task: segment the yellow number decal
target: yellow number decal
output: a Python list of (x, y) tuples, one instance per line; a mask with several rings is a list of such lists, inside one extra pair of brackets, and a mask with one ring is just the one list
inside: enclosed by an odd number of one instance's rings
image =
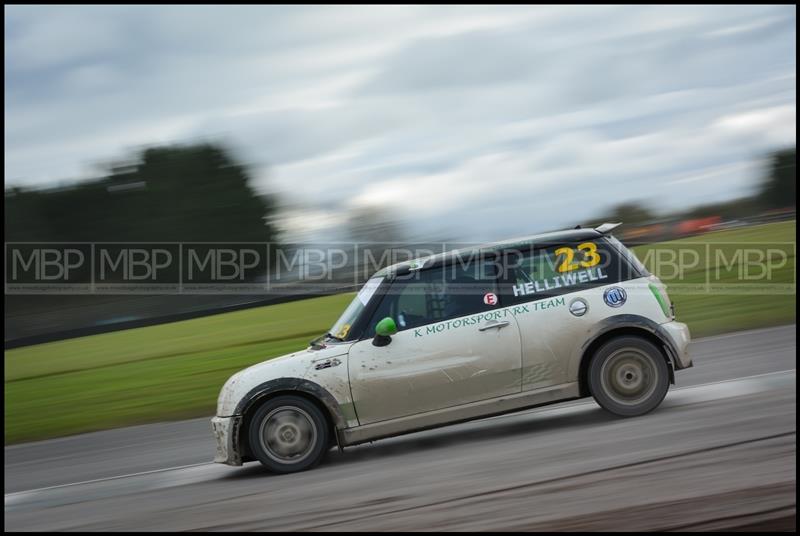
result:
[(351, 326), (350, 324), (345, 324), (337, 335), (336, 334), (337, 338), (344, 339), (347, 335)]
[(582, 243), (576, 247), (583, 252), (585, 260), (580, 262), (580, 266), (587, 268), (594, 266), (600, 263), (600, 256), (597, 251), (597, 246), (593, 243), (590, 242), (586, 243)]
[(595, 243), (588, 242), (577, 245), (577, 249), (583, 253), (584, 259), (578, 263), (572, 263), (575, 254), (573, 249), (568, 247), (559, 248), (554, 251), (556, 256), (564, 255), (564, 261), (557, 267), (557, 271), (561, 273), (574, 270), (580, 267), (588, 268), (599, 264), (601, 259)]
[(566, 247), (562, 247), (555, 250), (555, 256), (565, 255), (565, 259), (557, 268), (557, 272), (564, 272), (573, 270), (579, 266), (572, 263), (574, 256), (574, 251), (570, 248)]

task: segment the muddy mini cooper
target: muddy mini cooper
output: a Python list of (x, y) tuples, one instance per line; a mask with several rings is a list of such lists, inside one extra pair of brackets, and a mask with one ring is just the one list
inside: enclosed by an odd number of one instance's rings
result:
[(674, 380), (674, 371), (693, 366), (687, 351), (690, 336), (686, 324), (677, 322), (664, 286), (623, 244), (608, 233), (619, 224), (605, 224), (595, 229), (572, 229), (441, 254), (392, 265), (373, 274), (328, 333), (315, 340), (305, 350), (257, 364), (235, 374), (222, 387), (212, 427), (218, 445), (215, 461), (235, 466), (256, 459), (276, 473), (302, 471), (317, 464), (330, 449), (557, 402), (591, 396), (603, 409), (622, 417), (640, 416), (658, 407)]

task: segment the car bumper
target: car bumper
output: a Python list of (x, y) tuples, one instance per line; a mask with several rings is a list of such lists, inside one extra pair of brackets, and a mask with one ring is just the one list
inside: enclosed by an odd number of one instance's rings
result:
[(242, 466), (242, 461), (241, 452), (239, 448), (239, 430), (242, 418), (241, 416), (233, 416), (231, 417), (215, 417), (211, 419), (212, 431), (216, 441), (216, 453), (213, 462), (236, 466)]
[(688, 326), (682, 322), (672, 321), (661, 325), (662, 330), (669, 338), (672, 344), (670, 345), (675, 354), (675, 369), (681, 369), (688, 368), (693, 366), (691, 358), (688, 352), (688, 348), (691, 338)]

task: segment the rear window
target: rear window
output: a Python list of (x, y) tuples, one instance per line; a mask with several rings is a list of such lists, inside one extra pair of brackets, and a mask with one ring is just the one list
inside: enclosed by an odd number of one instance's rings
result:
[(511, 303), (541, 299), (635, 278), (642, 275), (641, 271), (624, 252), (628, 251), (621, 245), (613, 245), (604, 236), (599, 238), (580, 242), (548, 245), (507, 257), (507, 269), (502, 291), (505, 303)]

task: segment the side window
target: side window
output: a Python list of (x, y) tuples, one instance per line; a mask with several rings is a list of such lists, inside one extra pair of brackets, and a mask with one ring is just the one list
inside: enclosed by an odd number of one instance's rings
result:
[(603, 237), (591, 240), (538, 247), (515, 256), (507, 256), (507, 277), (504, 281), (502, 291), (506, 303), (516, 303), (536, 300), (609, 284), (636, 277), (637, 273), (619, 253), (617, 249), (609, 244)]
[(394, 319), (399, 331), (479, 312), (490, 307), (483, 302), (487, 293), (495, 293), (495, 264), (487, 262), (470, 262), (412, 272), (395, 280), (374, 313), (364, 334), (365, 337), (373, 337), (376, 323), (387, 316)]

